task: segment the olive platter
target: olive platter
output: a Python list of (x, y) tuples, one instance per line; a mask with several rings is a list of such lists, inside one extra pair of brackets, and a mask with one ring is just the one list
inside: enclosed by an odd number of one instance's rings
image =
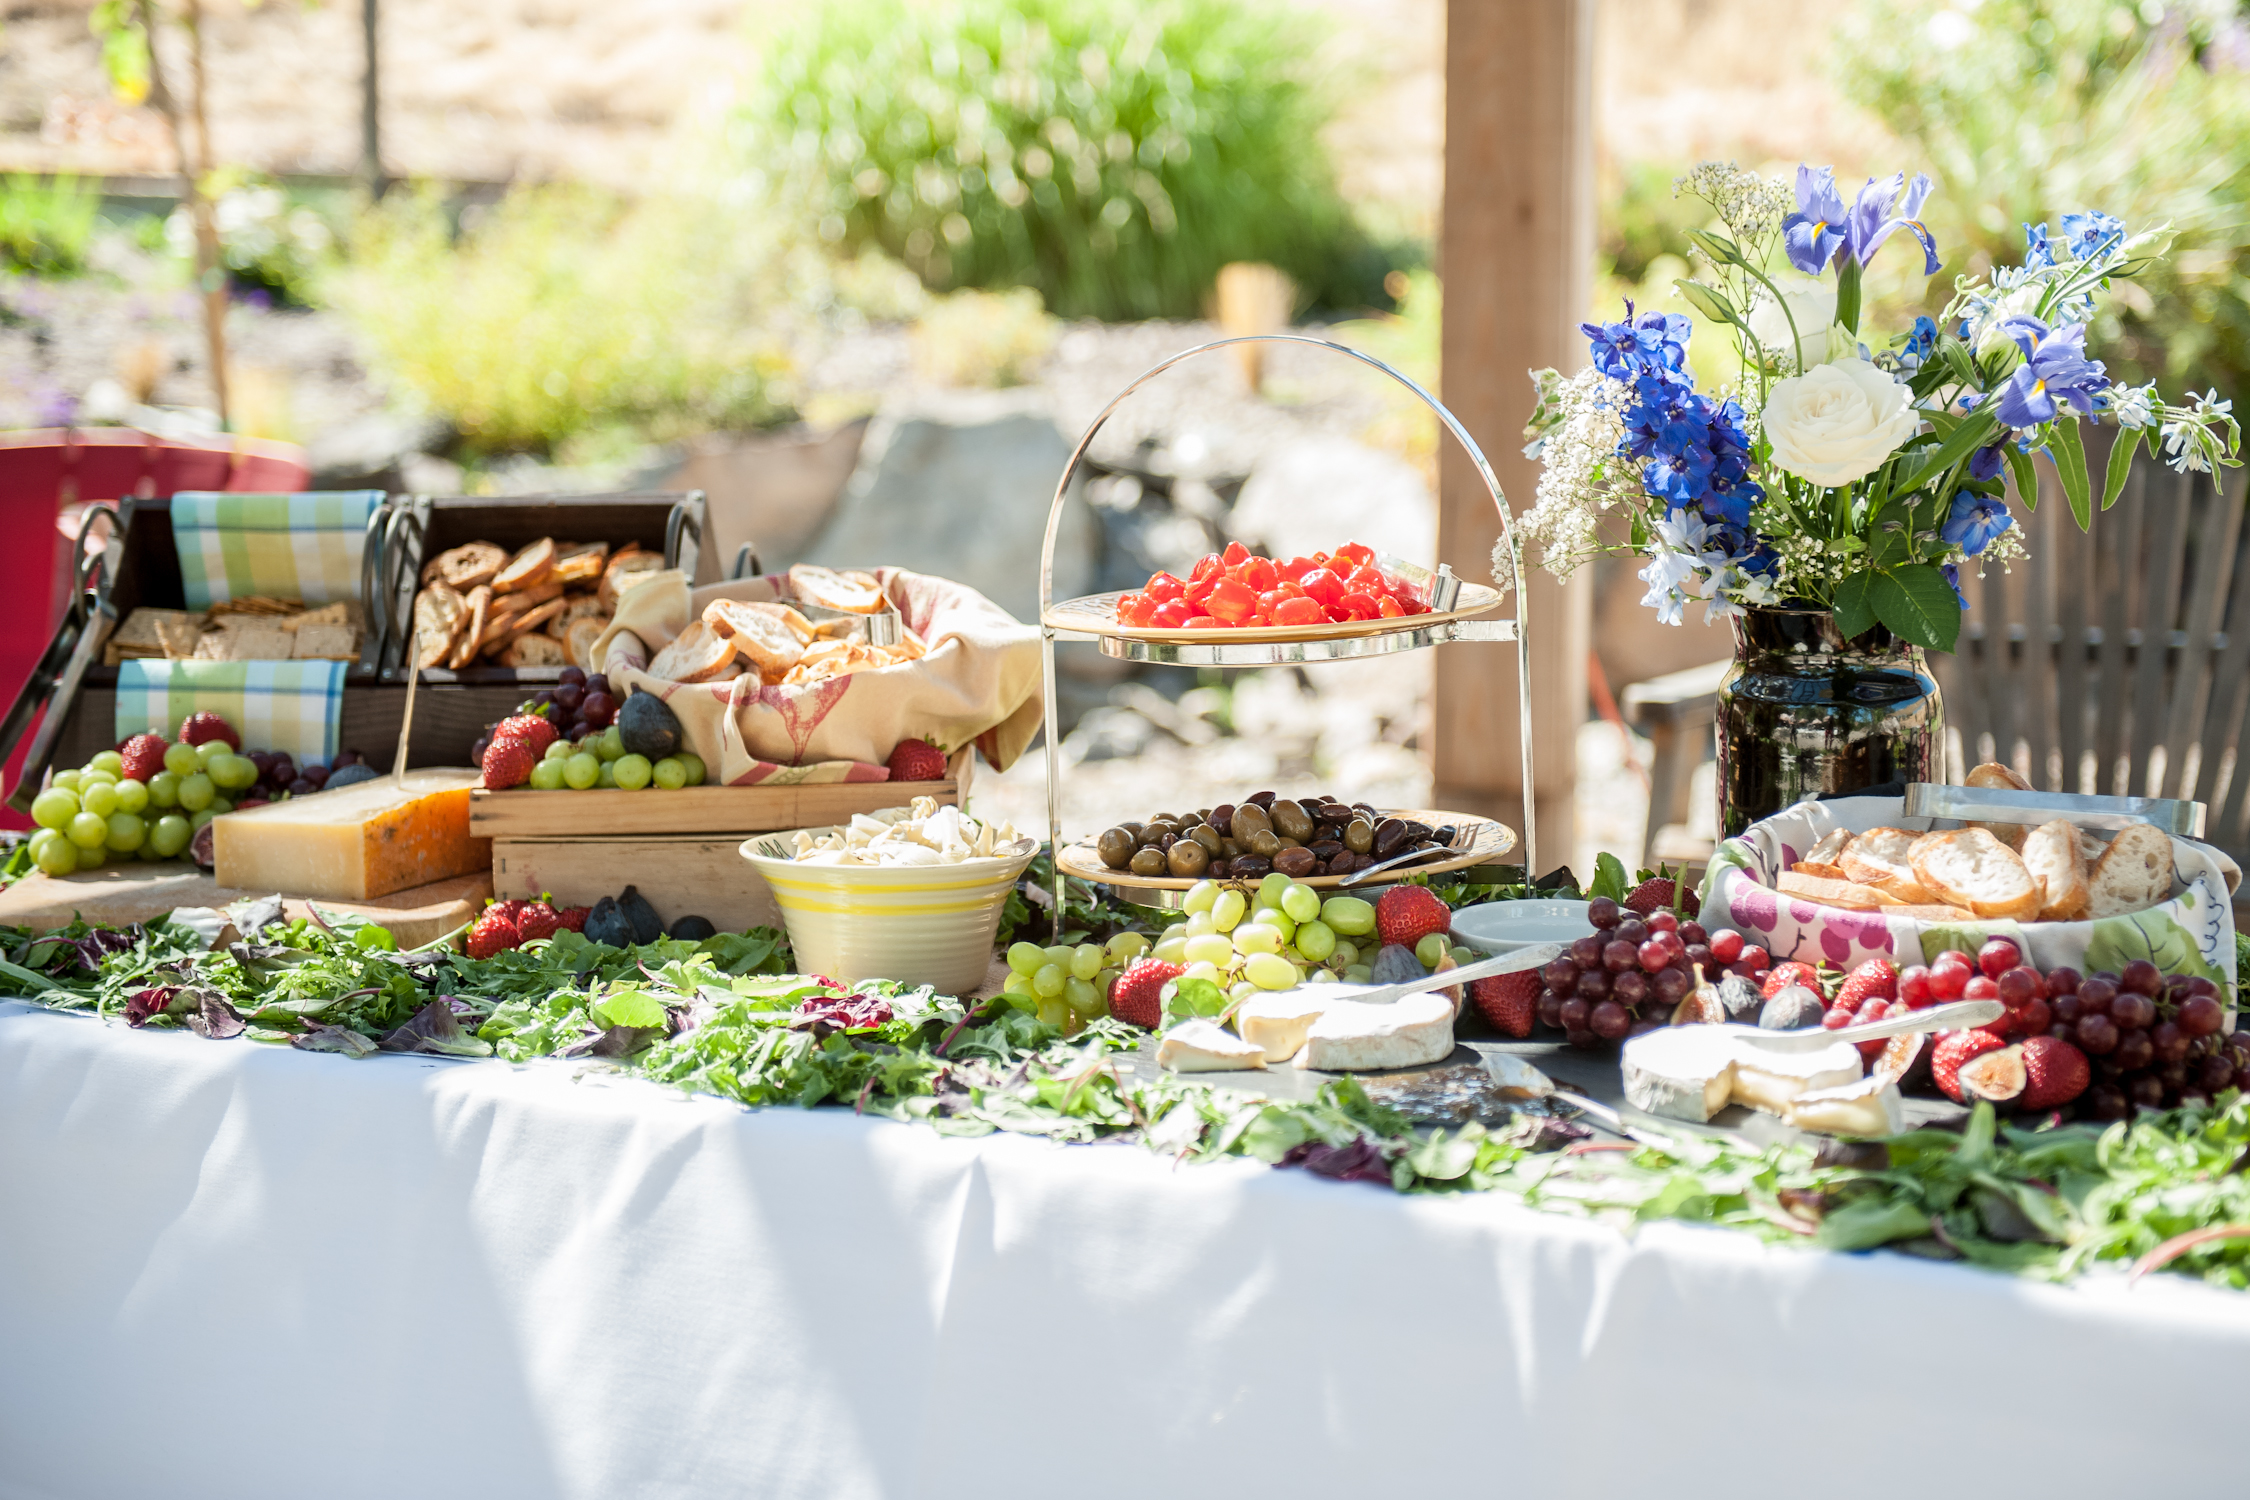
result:
[(1119, 824), (1064, 849), (1060, 862), (1071, 876), (1129, 889), (1185, 889), (1201, 879), (1255, 881), (1274, 871), (1316, 886), (1331, 885), (1349, 874), (1405, 853), (1427, 851), (1428, 858), (1399, 868), (1401, 873), (1459, 869), (1494, 860), (1514, 847), (1513, 831), (1490, 820), (1428, 810), (1384, 810), (1317, 795), (1293, 799), (1262, 791), (1238, 803)]

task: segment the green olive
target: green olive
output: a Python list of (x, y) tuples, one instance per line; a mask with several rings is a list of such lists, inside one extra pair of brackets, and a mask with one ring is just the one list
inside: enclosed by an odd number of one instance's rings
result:
[(1101, 832), (1097, 844), (1098, 852), (1105, 866), (1112, 869), (1124, 869), (1128, 867), (1135, 851), (1135, 842), (1132, 834), (1122, 827), (1114, 827)]
[(1374, 826), (1363, 817), (1356, 817), (1345, 827), (1341, 839), (1347, 849), (1356, 854), (1366, 854), (1372, 849), (1374, 841)]
[(1202, 875), (1210, 862), (1209, 852), (1202, 843), (1192, 838), (1183, 838), (1172, 846), (1167, 855), (1169, 872), (1175, 877), (1192, 878)]
[(1237, 806), (1230, 824), (1230, 836), (1247, 847), (1255, 834), (1271, 831), (1271, 821), (1265, 809), (1251, 804)]
[(1314, 820), (1301, 804), (1293, 800), (1284, 799), (1276, 801), (1268, 811), (1270, 822), (1275, 832), (1283, 837), (1303, 843), (1312, 837)]
[(1168, 855), (1162, 850), (1152, 847), (1143, 847), (1133, 854), (1129, 868), (1133, 874), (1146, 877), (1160, 877), (1169, 873)]
[(1221, 855), (1225, 841), (1210, 824), (1200, 824), (1189, 831), (1188, 839), (1202, 847), (1208, 855), (1215, 857)]
[(1269, 829), (1262, 829), (1252, 835), (1248, 843), (1250, 854), (1270, 860), (1281, 851), (1282, 846), (1278, 837)]

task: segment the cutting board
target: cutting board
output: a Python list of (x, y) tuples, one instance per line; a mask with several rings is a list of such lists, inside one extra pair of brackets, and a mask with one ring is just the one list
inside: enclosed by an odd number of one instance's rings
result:
[[(227, 889), (190, 861), (164, 861), (109, 866), (64, 877), (33, 874), (0, 891), (0, 924), (33, 928), (50, 928), (67, 924), (75, 917), (110, 926), (150, 920), (179, 907), (218, 907), (273, 892)], [(363, 915), (386, 926), (404, 949), (427, 943), (472, 920), (492, 894), (491, 873), (481, 871), (359, 903), (321, 900), (321, 910)], [(292, 918), (306, 915), (305, 902), (285, 898), (286, 913)]]

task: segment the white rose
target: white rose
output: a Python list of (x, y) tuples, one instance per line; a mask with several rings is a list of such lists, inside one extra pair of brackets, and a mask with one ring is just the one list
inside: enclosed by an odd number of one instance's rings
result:
[[(1827, 333), (1836, 318), (1836, 292), (1832, 284), (1802, 279), (1780, 283), (1781, 303), (1763, 295), (1752, 305), (1748, 317), (1749, 330), (1766, 353), (1799, 370), (1820, 364), (1829, 356)], [(1792, 318), (1798, 341), (1799, 356), (1793, 363), (1790, 358)]]
[(1802, 376), (1779, 380), (1771, 389), (1763, 412), (1763, 430), (1772, 444), (1772, 462), (1788, 472), (1827, 487), (1845, 485), (1872, 472), (1917, 431), (1921, 416), (1912, 408), (1909, 388), (1866, 360), (1854, 358), (1819, 365)]

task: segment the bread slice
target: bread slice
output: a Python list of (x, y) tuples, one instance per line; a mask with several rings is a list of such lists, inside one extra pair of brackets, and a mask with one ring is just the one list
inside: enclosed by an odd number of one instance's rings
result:
[(495, 594), (504, 594), (533, 587), (546, 582), (554, 569), (556, 546), (552, 538), (540, 538), (519, 550), (493, 580)]
[(552, 578), (567, 587), (599, 583), (606, 564), (609, 548), (606, 542), (560, 544), (556, 552)]
[(1885, 908), (1883, 914), (1887, 917), (1895, 917), (1933, 924), (1950, 924), (1975, 920), (1975, 913), (1966, 908), (1939, 903), (1925, 903)]
[(536, 631), (564, 608), (564, 601), (558, 596), (526, 611), (520, 610), (488, 623), (484, 638), (478, 649), (487, 656), (496, 656), (505, 648), (523, 636)]
[(701, 622), (713, 633), (726, 640), (767, 679), (783, 676), (797, 665), (805, 653), (805, 642), (776, 614), (755, 604), (718, 599), (705, 608)]
[(544, 634), (532, 633), (516, 637), (499, 655), (499, 664), (512, 668), (559, 667), (565, 664), (563, 646)]
[(417, 596), (413, 610), (415, 657), (417, 667), (437, 667), (446, 660), (467, 617), (468, 607), (462, 595), (441, 579), (425, 585)]
[(1839, 863), (1842, 855), (1852, 840), (1852, 835), (1849, 830), (1838, 827), (1822, 837), (1803, 857), (1805, 862), (1809, 863), (1834, 865)]
[(2175, 863), (2170, 836), (2150, 824), (2134, 824), (2115, 834), (2089, 877), (2089, 918), (2097, 919), (2144, 910), (2168, 899), (2175, 876)]
[(881, 612), (887, 602), (871, 576), (863, 573), (848, 574), (817, 565), (797, 564), (790, 568), (788, 574), (791, 591), (797, 598), (825, 607), (855, 613), (869, 614)]
[(491, 542), (474, 541), (444, 552), (424, 566), (421, 579), (424, 584), (439, 580), (461, 593), (480, 585), (490, 583), (509, 561), (508, 553)]
[(1833, 864), (1801, 859), (1790, 867), (1791, 872), (1800, 875), (1849, 883), (1853, 883), (1851, 878), (1843, 868)]
[(614, 612), (620, 592), (630, 585), (631, 574), (662, 571), (664, 565), (661, 555), (641, 550), (637, 545), (631, 545), (611, 556), (604, 569), (599, 590), (599, 599), (605, 609)]
[(1967, 907), (1980, 918), (2028, 920), (2036, 916), (2044, 901), (2043, 891), (2014, 850), (1981, 828), (1964, 829), (1926, 834), (1915, 841), (1910, 852), (1910, 865), (1918, 883), (1944, 903)]
[[(1985, 762), (1973, 768), (1965, 779), (1965, 784), (1973, 788), (2027, 792), (2033, 790), (2030, 784), (2010, 767), (1997, 762)], [(2029, 825), (2002, 821), (1967, 822), (1964, 826), (1982, 829), (2010, 848), (2020, 851), (2029, 831)]]
[(1877, 888), (1847, 881), (1841, 881), (1800, 874), (1793, 871), (1780, 875), (1775, 882), (1775, 889), (1783, 894), (1799, 897), (1819, 904), (1855, 910), (1876, 910), (1900, 905), (1896, 898)]
[(657, 653), (647, 670), (652, 676), (676, 682), (690, 683), (706, 681), (715, 677), (735, 658), (736, 648), (733, 642), (716, 634), (699, 620), (691, 622), (673, 641)]
[(590, 615), (573, 620), (564, 630), (563, 643), (568, 663), (589, 671), (595, 670), (596, 665), (592, 658), (594, 645), (611, 622), (608, 615)]
[(2077, 827), (2066, 820), (2056, 819), (2032, 829), (2026, 836), (2021, 855), (2028, 870), (2041, 886), (2044, 901), (2037, 919), (2051, 921), (2082, 920), (2086, 915), (2091, 898), (2085, 863), (2079, 851)]
[(1882, 889), (1903, 903), (1925, 903), (1935, 899), (1915, 876), (1910, 861), (1910, 850), (1921, 835), (1895, 828), (1881, 827), (1854, 836), (1840, 861), (1847, 879)]
[(464, 669), (472, 662), (482, 642), (492, 597), (491, 586), (481, 584), (469, 590), (466, 598), (467, 612), (461, 632), (456, 637), (447, 665), (456, 671)]

